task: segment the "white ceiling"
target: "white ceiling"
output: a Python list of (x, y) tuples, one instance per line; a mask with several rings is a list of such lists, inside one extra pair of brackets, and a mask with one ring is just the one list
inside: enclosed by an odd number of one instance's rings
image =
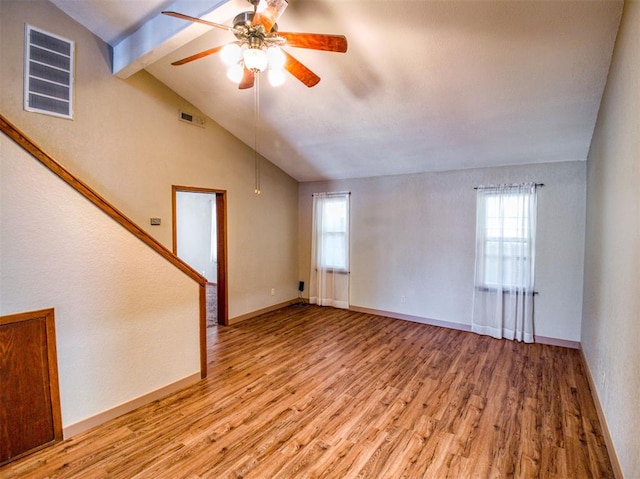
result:
[[(277, 23), (281, 31), (345, 34), (350, 44), (346, 54), (290, 48), (286, 49), (323, 79), (310, 90), (290, 75), (283, 87), (273, 88), (264, 80), (260, 84), (258, 152), (299, 181), (363, 177), (480, 167), (586, 159), (608, 70), (623, 4), (622, 0), (540, 1), (445, 0), (441, 1), (391, 0), (289, 0), (289, 6)], [(247, 144), (254, 146), (254, 89), (240, 91), (225, 77), (225, 68), (215, 55), (175, 68), (170, 62), (233, 40), (231, 33), (160, 15), (160, 10), (169, 9), (228, 25), (235, 14), (252, 7), (244, 0), (52, 0), (56, 5), (114, 47), (114, 71), (124, 78), (142, 67)]]

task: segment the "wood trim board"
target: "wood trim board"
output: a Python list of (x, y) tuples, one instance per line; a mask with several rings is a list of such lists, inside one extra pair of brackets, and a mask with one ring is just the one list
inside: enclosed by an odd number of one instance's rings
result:
[[(115, 207), (84, 182), (59, 163), (32, 140), (0, 114), (0, 130), (10, 138), (19, 146), (53, 173), (115, 221), (170, 263), (196, 282), (204, 289), (207, 280), (195, 270)], [(201, 306), (204, 299), (200, 296), (200, 342), (205, 344), (203, 349), (201, 345), (201, 376), (205, 378), (207, 373), (206, 360), (206, 330), (202, 326), (206, 327), (206, 309)], [(226, 205), (223, 199), (221, 204)], [(226, 268), (226, 255), (224, 268)], [(224, 305), (226, 309), (226, 296)]]
[(197, 383), (201, 377), (201, 373), (195, 373), (168, 385), (114, 407), (65, 427), (63, 431), (64, 439), (75, 436), (95, 427), (99, 426), (108, 421), (116, 418), (152, 402), (163, 398), (173, 393)]
[(206, 279), (186, 263), (181, 260), (157, 240), (130, 219), (123, 213), (116, 208), (89, 186), (59, 163), (3, 116), (0, 114), (0, 130), (53, 173), (100, 209), (112, 219), (120, 224), (131, 233), (189, 277), (200, 284), (206, 283)]
[(609, 430), (603, 408), (598, 395), (595, 382), (592, 373), (590, 369), (583, 349), (580, 347), (580, 355), (583, 366), (584, 367), (594, 403), (597, 415), (601, 426), (602, 432), (611, 463), (615, 478), (618, 479), (623, 479), (622, 469), (617, 456), (610, 431)]

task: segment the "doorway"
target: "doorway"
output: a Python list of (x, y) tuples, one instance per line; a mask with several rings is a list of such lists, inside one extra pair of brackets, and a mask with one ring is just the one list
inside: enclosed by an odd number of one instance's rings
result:
[(228, 325), (227, 288), (226, 197), (226, 191), (221, 190), (173, 185), (172, 190), (173, 220), (173, 252), (207, 279), (206, 292), (206, 327), (211, 327), (217, 324)]

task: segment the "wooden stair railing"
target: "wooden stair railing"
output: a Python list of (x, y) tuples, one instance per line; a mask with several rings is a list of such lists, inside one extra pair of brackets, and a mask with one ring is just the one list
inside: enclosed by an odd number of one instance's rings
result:
[(181, 271), (200, 285), (199, 303), (200, 319), (200, 339), (201, 377), (205, 378), (207, 373), (206, 350), (206, 288), (207, 279), (182, 260), (106, 200), (94, 190), (59, 163), (3, 116), (0, 113), (0, 130), (10, 138), (18, 145), (52, 172), (114, 220)]

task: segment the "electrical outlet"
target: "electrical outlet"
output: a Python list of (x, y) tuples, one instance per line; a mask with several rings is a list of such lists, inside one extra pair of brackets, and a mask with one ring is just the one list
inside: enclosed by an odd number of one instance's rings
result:
[(406, 297), (405, 295), (401, 295), (400, 297), (400, 301), (402, 304), (406, 303)]
[(274, 296), (275, 294), (275, 288), (272, 288), (271, 291), (271, 296)]
[(160, 225), (161, 223), (161, 218), (153, 217), (154, 218), (150, 218), (150, 224), (153, 225)]
[(603, 387), (605, 386), (606, 380), (606, 370), (603, 370), (601, 374), (600, 381), (600, 386)]

